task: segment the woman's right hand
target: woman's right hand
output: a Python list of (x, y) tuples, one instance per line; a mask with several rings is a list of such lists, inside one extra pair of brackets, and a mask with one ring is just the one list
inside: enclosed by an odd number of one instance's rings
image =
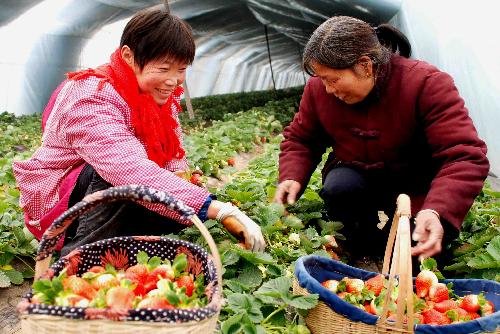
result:
[(297, 196), (301, 188), (300, 183), (294, 180), (285, 180), (279, 184), (276, 190), (274, 198), (275, 203), (285, 204), (285, 200), (290, 205), (295, 203), (297, 199)]

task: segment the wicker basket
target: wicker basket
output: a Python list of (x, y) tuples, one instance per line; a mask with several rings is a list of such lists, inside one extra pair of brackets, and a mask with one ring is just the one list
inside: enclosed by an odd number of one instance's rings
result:
[[(186, 309), (132, 309), (121, 312), (104, 309), (52, 306), (41, 304), (30, 304), (32, 293), (28, 293), (18, 305), (23, 333), (34, 333), (38, 334), (51, 333), (154, 333), (210, 333), (215, 330), (221, 306), (222, 289), (221, 270), (222, 266), (216, 245), (205, 226), (196, 216), (194, 210), (186, 206), (165, 193), (142, 186), (123, 186), (106, 189), (89, 195), (58, 217), (45, 232), (39, 246), (35, 271), (35, 280), (45, 277), (52, 277), (65, 268), (69, 274), (81, 275), (92, 266), (110, 260), (123, 264), (136, 264), (136, 254), (143, 249), (151, 256), (158, 256), (172, 260), (180, 251), (188, 255), (188, 271), (204, 274), (208, 299), (208, 303), (204, 308)], [(61, 258), (49, 268), (50, 260), (60, 238), (74, 219), (100, 204), (119, 200), (129, 200), (164, 204), (181, 214), (183, 219), (190, 219), (199, 230), (208, 243), (211, 255), (200, 247), (185, 241), (153, 236), (120, 237), (108, 239), (79, 247), (66, 256)]]
[[(300, 257), (296, 264), (295, 271), (296, 278), (293, 284), (293, 292), (302, 296), (311, 292), (320, 294), (320, 301), (317, 306), (309, 311), (305, 318), (305, 322), (313, 334), (360, 334), (377, 333), (466, 334), (486, 332), (492, 332), (500, 334), (500, 310), (488, 316), (464, 323), (439, 326), (425, 325), (407, 326), (413, 323), (413, 311), (408, 313), (408, 325), (403, 321), (405, 309), (413, 310), (413, 298), (405, 298), (413, 295), (413, 285), (411, 260), (410, 227), (409, 223), (410, 213), (410, 201), (407, 195), (399, 195), (397, 203), (397, 208), (390, 231), (385, 254), (382, 273), (388, 275), (389, 281), (389, 290), (394, 285), (395, 277), (399, 277), (399, 292), (397, 300), (396, 321), (387, 321), (388, 303), (389, 294), (387, 294), (382, 313), (380, 317), (369, 314), (346, 302), (325, 288), (319, 283), (329, 278), (338, 279), (346, 276), (365, 280), (378, 274), (352, 267), (337, 261), (317, 256)], [(485, 291), (488, 300), (492, 300), (497, 311), (500, 307), (500, 284), (486, 280), (475, 280), (453, 279), (441, 281), (445, 283), (453, 282), (455, 292), (460, 295)]]

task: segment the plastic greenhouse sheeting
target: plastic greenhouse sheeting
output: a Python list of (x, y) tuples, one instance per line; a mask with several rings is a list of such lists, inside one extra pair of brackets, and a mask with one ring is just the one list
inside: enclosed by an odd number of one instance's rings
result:
[(480, 136), (487, 144), (490, 163), (492, 173), (500, 178), (500, 44), (499, 40), (500, 24), (498, 18), (498, 11), (490, 6), (497, 2), (485, 0), (478, 0), (473, 3), (449, 0), (434, 1), (428, 0), (406, 0), (402, 5), (401, 9), (391, 22), (402, 30), (409, 39), (413, 50), (413, 58), (425, 60), (451, 75), (460, 93), (463, 98)]
[[(169, 0), (171, 11), (187, 21), (193, 28), (197, 46), (197, 53), (194, 63), (188, 70), (187, 83), (192, 97), (233, 92), (280, 88), (303, 85), (307, 78), (300, 65), (302, 49), (313, 30), (326, 19), (335, 15), (350, 15), (374, 24), (390, 21), (404, 31), (412, 45), (414, 58), (426, 60), (452, 75), (468, 108), (480, 135), (488, 144), (492, 173), (500, 176), (500, 112), (500, 65), (497, 61), (500, 47), (494, 35), (499, 29), (495, 11), (490, 6), (493, 1), (477, 0), (472, 7), (470, 2), (414, 0)], [(80, 68), (92, 67), (108, 61), (109, 54), (118, 46), (121, 31), (129, 17), (139, 9), (163, 3), (159, 0), (2, 0), (0, 4), (0, 40), (4, 46), (0, 58), (0, 112), (7, 111), (19, 115), (40, 112), (47, 102), (51, 93), (64, 77), (64, 73)], [(265, 25), (268, 33), (273, 79), (266, 44)]]

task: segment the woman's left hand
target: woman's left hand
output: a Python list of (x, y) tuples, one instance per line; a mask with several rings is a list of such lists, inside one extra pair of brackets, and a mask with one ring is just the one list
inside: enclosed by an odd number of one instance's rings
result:
[(415, 221), (415, 228), (413, 234), (413, 240), (417, 242), (416, 246), (412, 248), (412, 256), (418, 256), (420, 261), (426, 258), (431, 257), (441, 252), (442, 248), (442, 241), (444, 234), (444, 230), (439, 218), (433, 211), (423, 210), (417, 214)]

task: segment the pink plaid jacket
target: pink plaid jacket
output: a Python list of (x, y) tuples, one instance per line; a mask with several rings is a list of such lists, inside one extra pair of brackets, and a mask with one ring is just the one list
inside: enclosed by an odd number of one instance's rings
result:
[[(92, 77), (83, 80), (66, 82), (58, 94), (54, 94), (47, 108), (50, 114), (46, 122), (41, 146), (30, 159), (13, 163), (13, 168), (17, 183), (21, 191), (20, 206), (24, 209), (28, 229), (39, 238), (52, 221), (67, 208), (69, 197), (81, 169), (85, 163), (90, 164), (103, 179), (115, 186), (133, 184), (144, 185), (167, 192), (191, 207), (198, 212), (211, 194), (205, 189), (194, 185), (172, 173), (174, 171), (188, 169), (188, 163), (185, 158), (168, 162), (164, 169), (148, 158), (144, 145), (134, 134), (128, 105), (108, 82), (101, 90), (97, 90), (100, 79)], [(160, 205), (147, 205), (147, 207), (165, 216), (179, 221), (179, 215)], [(174, 115), (178, 121), (179, 110), (172, 105)], [(182, 144), (182, 135), (180, 125), (176, 131)], [(180, 101), (180, 95), (173, 97)]]

